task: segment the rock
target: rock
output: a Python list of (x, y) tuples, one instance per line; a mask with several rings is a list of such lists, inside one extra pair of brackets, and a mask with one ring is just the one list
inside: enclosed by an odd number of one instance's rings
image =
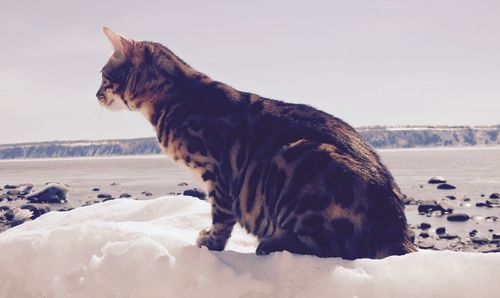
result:
[(487, 244), (489, 241), (489, 239), (485, 237), (475, 237), (471, 238), (472, 242), (476, 244)]
[(131, 195), (127, 193), (123, 193), (121, 194), (120, 194), (119, 198), (127, 198), (131, 197)]
[(422, 232), (418, 235), (422, 238), (428, 238), (430, 235), (426, 232)]
[(150, 192), (148, 191), (144, 191), (140, 193), (146, 196), (150, 196), (154, 195)]
[(20, 207), (21, 209), (25, 209), (31, 211), (32, 214), (31, 219), (34, 219), (48, 212), (50, 212), (50, 208), (47, 204), (46, 206), (45, 204), (39, 207), (36, 206), (31, 204), (25, 204)]
[(458, 238), (458, 235), (452, 234), (445, 234), (447, 233), (439, 235), (439, 238), (442, 239), (450, 240)]
[(101, 190), (98, 188), (93, 188), (92, 191), (97, 192)]
[(180, 182), (182, 183), (177, 184), (177, 186), (186, 186), (189, 184), (185, 182)]
[(477, 235), (478, 231), (475, 229), (474, 229), (469, 232), (469, 236), (473, 237)]
[(456, 197), (452, 195), (447, 196), (445, 197), (448, 198), (450, 200), (456, 200)]
[(456, 189), (456, 187), (452, 185), (447, 183), (442, 183), (444, 184), (439, 184), (437, 187), (437, 189), (444, 190), (449, 190)]
[(434, 248), (435, 245), (434, 244), (430, 239), (426, 239), (422, 241), (421, 240), (418, 244), (418, 247), (424, 249), (430, 249)]
[(453, 207), (451, 205), (444, 201), (443, 201), (439, 203), (439, 204), (435, 202), (434, 203), (430, 202), (425, 203), (418, 206), (418, 212), (421, 213), (430, 213), (435, 211), (439, 211), (442, 213), (450, 213), (453, 211)]
[(456, 222), (461, 222), (469, 220), (469, 215), (461, 213), (457, 213), (455, 214), (451, 214), (447, 216), (447, 220), (449, 221)]
[(431, 226), (431, 224), (424, 222), (422, 222), (419, 227), (420, 229), (425, 230), (429, 229)]
[(477, 207), (484, 207), (487, 205), (483, 202), (479, 202), (474, 205)]
[(102, 201), (104, 202), (116, 199), (112, 197), (108, 198), (106, 198)]
[(202, 191), (195, 188), (193, 189), (189, 189), (184, 191), (182, 195), (195, 197), (201, 200), (205, 200), (206, 199), (206, 195), (205, 192)]
[(4, 186), (4, 189), (16, 189), (19, 187), (16, 185), (10, 185), (8, 184)]
[(96, 204), (101, 202), (102, 201), (94, 200), (90, 200), (86, 202), (84, 202), (86, 203), (82, 205), (82, 207), (89, 206)]
[(48, 183), (44, 188), (39, 191), (32, 193), (25, 198), (33, 203), (59, 203), (67, 201), (67, 193), (72, 190), (66, 185), (59, 183)]
[(498, 200), (492, 199), (487, 199), (485, 202), (485, 206), (489, 208), (492, 208), (499, 207), (500, 202)]
[(436, 234), (441, 235), (446, 233), (446, 228), (444, 227), (438, 227), (436, 230)]
[(492, 221), (496, 222), (498, 219), (498, 217), (496, 216), (488, 216), (484, 219), (487, 221)]
[(409, 197), (405, 197), (404, 199), (403, 197), (403, 201), (405, 205), (416, 205), (419, 203), (413, 198)]
[(19, 191), (18, 189), (9, 189), (11, 190), (7, 191), (7, 195), (16, 196), (18, 195)]
[(111, 198), (112, 196), (111, 194), (105, 193), (101, 193), (97, 195), (97, 198), (105, 198), (103, 199), (107, 198)]
[(493, 234), (492, 237), (494, 239), (500, 239), (500, 234)]
[(463, 201), (466, 202), (468, 202), (472, 199), (465, 197), (467, 198), (463, 198)]
[(440, 176), (437, 176), (430, 178), (428, 181), (429, 184), (437, 184), (444, 183), (448, 182), (442, 177)]
[(498, 193), (493, 193), (488, 197), (491, 199), (500, 199), (500, 194)]
[(19, 194), (21, 195), (25, 195), (29, 194), (32, 190), (34, 185), (30, 183), (22, 185), (21, 184), (22, 188), (21, 190), (20, 188)]

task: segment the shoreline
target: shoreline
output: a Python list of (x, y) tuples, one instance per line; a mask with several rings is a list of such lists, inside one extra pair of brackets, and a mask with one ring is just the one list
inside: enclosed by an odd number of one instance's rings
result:
[[(92, 156), (63, 157), (53, 157), (31, 158), (0, 159), (0, 163), (5, 162), (16, 162), (61, 161), (82, 160), (93, 159), (97, 160), (102, 159), (102, 160), (113, 159), (153, 159), (167, 156), (163, 154), (138, 154), (136, 155), (114, 155)], [(376, 152), (414, 152), (437, 151), (448, 151), (452, 152), (455, 151), (493, 151), (500, 150), (500, 146), (496, 145), (494, 146), (470, 146), (448, 147), (422, 147), (400, 148), (374, 148)]]

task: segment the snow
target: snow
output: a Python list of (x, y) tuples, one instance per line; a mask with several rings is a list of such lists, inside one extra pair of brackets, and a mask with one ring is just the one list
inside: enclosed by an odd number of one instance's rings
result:
[(65, 212), (52, 212), (0, 234), (0, 297), (238, 297), (480, 297), (497, 297), (500, 292), (500, 254), (480, 254), (449, 252), (422, 252), (379, 260), (363, 260), (349, 261), (335, 258), (325, 259), (309, 256), (298, 256), (285, 252), (259, 258), (254, 253), (256, 240), (237, 227), (225, 252), (213, 252), (193, 246), (199, 230), (210, 225), (209, 204), (191, 197), (175, 196), (143, 201), (126, 199), (114, 200)]

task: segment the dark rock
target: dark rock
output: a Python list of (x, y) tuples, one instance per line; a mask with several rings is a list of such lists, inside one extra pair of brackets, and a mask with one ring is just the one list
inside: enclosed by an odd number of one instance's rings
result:
[(463, 198), (463, 201), (466, 202), (468, 202), (472, 199), (465, 197), (467, 198)]
[(25, 220), (15, 220), (10, 222), (10, 226), (13, 227), (17, 226), (25, 222)]
[(485, 194), (482, 194), (479, 196), (484, 197), (485, 197)]
[(22, 209), (26, 209), (31, 211), (33, 215), (32, 214), (31, 219), (34, 219), (48, 212), (50, 212), (50, 208), (49, 206), (44, 204), (44, 205), (38, 207), (34, 205), (30, 204), (26, 204), (19, 207)]
[(488, 197), (491, 199), (500, 199), (500, 194), (498, 193), (493, 193)]
[(97, 198), (103, 198), (103, 199), (107, 198), (111, 198), (112, 196), (111, 194), (105, 193), (101, 193), (97, 195)]
[(438, 227), (436, 230), (436, 234), (441, 235), (446, 233), (446, 228), (444, 227)]
[(405, 197), (404, 199), (403, 197), (403, 201), (405, 205), (416, 205), (419, 203), (413, 198), (409, 197)]
[(425, 230), (429, 229), (431, 226), (431, 224), (424, 222), (422, 222), (419, 227), (420, 229)]
[(469, 215), (461, 213), (457, 213), (455, 214), (451, 214), (447, 216), (447, 220), (449, 221), (456, 222), (461, 222), (469, 220)]
[(428, 183), (431, 184), (439, 184), (448, 182), (444, 179), (444, 178), (440, 176), (435, 176), (437, 177), (433, 177), (428, 180)]
[(500, 234), (493, 234), (492, 237), (494, 239), (500, 239)]
[(485, 237), (475, 237), (471, 238), (472, 242), (476, 244), (487, 244), (489, 241), (489, 239)]
[(93, 188), (92, 191), (97, 192), (101, 190), (98, 188)]
[(205, 200), (206, 199), (206, 195), (205, 192), (202, 191), (195, 188), (193, 189), (189, 189), (184, 191), (182, 195), (195, 197), (201, 200)]
[(127, 198), (131, 197), (131, 195), (127, 193), (123, 193), (118, 197), (121, 198)]
[(425, 232), (422, 232), (418, 235), (423, 238), (428, 238), (430, 236), (429, 233)]
[(86, 202), (84, 202), (86, 203), (82, 205), (82, 207), (89, 206), (96, 204), (101, 202), (102, 201), (94, 200), (90, 200)]
[(452, 185), (447, 183), (442, 183), (444, 184), (439, 184), (437, 187), (437, 189), (444, 190), (449, 190), (456, 189), (456, 187)]
[(445, 201), (443, 201), (438, 204), (438, 210), (442, 212), (443, 213), (452, 213), (454, 209), (450, 204)]
[(144, 191), (140, 193), (146, 196), (150, 196), (154, 195), (150, 192), (148, 191)]
[(17, 196), (19, 192), (19, 190), (17, 189), (9, 189), (11, 190), (7, 191), (7, 195)]
[(16, 189), (19, 187), (16, 185), (10, 185), (8, 184), (3, 187), (6, 189)]
[(420, 204), (417, 209), (419, 213), (430, 213), (435, 211), (439, 211), (442, 213), (450, 213), (453, 211), (453, 207), (449, 204), (448, 203), (443, 201), (444, 202), (437, 203), (427, 202), (423, 204)]
[(458, 235), (452, 234), (445, 234), (447, 233), (439, 235), (439, 238), (442, 239), (450, 240), (458, 238)]
[(492, 239), (488, 242), (491, 244), (495, 244), (499, 245), (500, 243), (500, 239), (496, 238), (498, 239)]
[(23, 186), (22, 187), (19, 192), (19, 194), (24, 195), (25, 195), (29, 194), (32, 190), (34, 185), (29, 183), (27, 184), (22, 185), (19, 187)]
[(483, 202), (479, 202), (474, 205), (477, 207), (484, 207), (487, 205)]
[(456, 200), (456, 197), (452, 195), (447, 196), (445, 197), (448, 198), (450, 200)]
[(59, 203), (67, 201), (67, 193), (71, 190), (68, 186), (59, 183), (49, 183), (42, 189), (27, 196), (26, 199), (33, 203)]
[(485, 202), (486, 207), (491, 208), (499, 207), (500, 202), (498, 200), (492, 199), (487, 199)]
[(435, 245), (434, 244), (430, 239), (426, 239), (422, 241), (421, 240), (418, 244), (418, 247), (424, 249), (430, 249), (434, 248)]
[(177, 184), (177, 186), (186, 186), (189, 184), (185, 182), (180, 182), (182, 183)]
[(496, 222), (498, 219), (498, 217), (496, 216), (488, 216), (484, 219), (487, 221), (492, 221)]
[(469, 232), (469, 236), (473, 237), (477, 235), (478, 231), (475, 229), (474, 229)]
[(116, 199), (112, 197), (108, 198), (106, 198), (102, 201), (104, 202)]

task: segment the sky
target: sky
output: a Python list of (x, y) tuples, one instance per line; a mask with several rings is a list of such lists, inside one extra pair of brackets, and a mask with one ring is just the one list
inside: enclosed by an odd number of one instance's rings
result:
[(101, 80), (99, 71), (106, 62), (112, 50), (101, 29), (104, 25), (134, 40), (150, 40), (162, 43), (196, 69), (239, 90), (253, 92), (265, 97), (312, 105), (345, 120), (354, 126), (377, 125), (487, 125), (500, 124), (500, 1), (423, 0), (307, 1), (233, 0), (185, 1), (112, 1), (0, 0), (0, 143), (43, 141), (148, 137), (155, 135), (151, 126), (139, 113), (106, 111), (99, 105), (95, 95)]

